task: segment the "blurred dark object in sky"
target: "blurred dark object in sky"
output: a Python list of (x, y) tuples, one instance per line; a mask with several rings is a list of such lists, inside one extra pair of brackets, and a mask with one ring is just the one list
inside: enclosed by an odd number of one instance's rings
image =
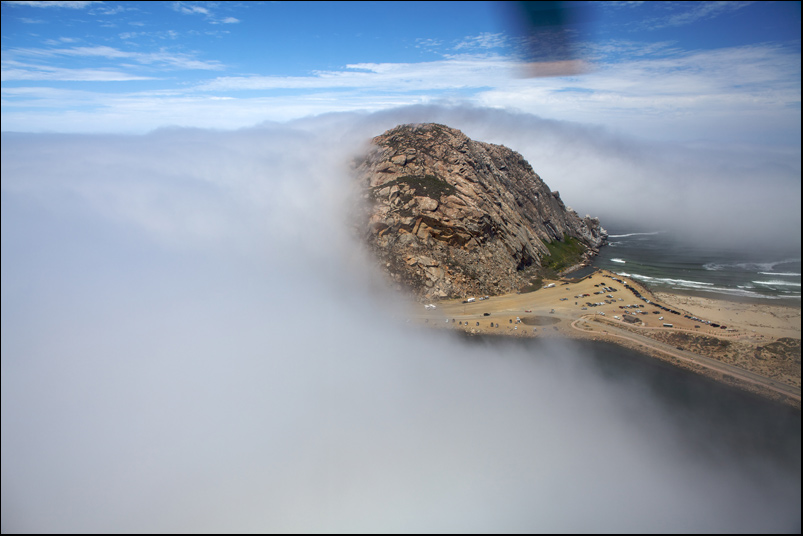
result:
[(566, 1), (525, 1), (521, 2), (504, 2), (503, 15), (517, 44), (525, 66), (522, 76), (533, 77), (566, 76), (579, 74), (590, 71), (590, 65), (582, 57), (581, 46), (588, 36), (593, 16), (588, 2)]

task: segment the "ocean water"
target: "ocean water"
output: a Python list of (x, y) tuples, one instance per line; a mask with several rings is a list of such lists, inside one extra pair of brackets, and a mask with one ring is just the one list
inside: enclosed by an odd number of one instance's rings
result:
[(801, 291), (801, 260), (799, 251), (766, 253), (748, 252), (722, 247), (700, 246), (662, 231), (624, 231), (610, 231), (609, 243), (601, 249), (592, 266), (609, 270), (637, 281), (654, 291), (669, 291), (693, 294), (719, 299), (743, 300), (747, 299), (770, 303), (788, 305), (800, 305)]

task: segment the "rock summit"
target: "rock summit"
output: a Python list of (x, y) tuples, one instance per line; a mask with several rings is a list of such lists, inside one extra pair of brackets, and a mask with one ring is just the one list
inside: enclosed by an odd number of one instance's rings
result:
[(551, 191), (520, 154), (504, 146), (474, 141), (458, 130), (439, 124), (411, 124), (398, 126), (373, 139), (369, 153), (356, 163), (357, 176), (365, 202), (360, 227), (367, 243), (393, 281), (400, 287), (406, 287), (423, 299), (506, 293), (530, 288), (545, 271), (568, 268), (555, 261), (555, 257), (581, 264), (596, 253), (608, 236), (597, 218), (583, 217), (565, 206), (557, 191)]

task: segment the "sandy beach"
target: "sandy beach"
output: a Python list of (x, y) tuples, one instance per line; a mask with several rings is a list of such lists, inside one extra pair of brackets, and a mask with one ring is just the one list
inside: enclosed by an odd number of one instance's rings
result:
[(490, 297), (476, 296), (417, 305), (410, 318), (429, 327), (460, 330), (472, 334), (488, 334), (518, 337), (557, 337), (588, 338), (613, 342), (725, 382), (800, 407), (801, 370), (800, 357), (801, 308), (729, 301), (669, 293), (652, 293), (639, 283), (604, 270), (600, 270), (580, 280), (564, 279), (545, 281), (542, 289), (533, 292)]
[(709, 318), (721, 324), (732, 325), (757, 338), (777, 338), (784, 337), (801, 338), (801, 308), (729, 301), (687, 295), (658, 292), (654, 294), (657, 300), (686, 310), (697, 316)]

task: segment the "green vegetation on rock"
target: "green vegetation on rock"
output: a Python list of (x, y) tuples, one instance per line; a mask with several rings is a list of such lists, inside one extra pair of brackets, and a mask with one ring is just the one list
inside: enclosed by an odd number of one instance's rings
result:
[(545, 256), (541, 261), (541, 266), (546, 275), (551, 276), (582, 261), (586, 248), (584, 244), (576, 238), (565, 235), (563, 241), (556, 241), (546, 244), (549, 251), (549, 256)]

